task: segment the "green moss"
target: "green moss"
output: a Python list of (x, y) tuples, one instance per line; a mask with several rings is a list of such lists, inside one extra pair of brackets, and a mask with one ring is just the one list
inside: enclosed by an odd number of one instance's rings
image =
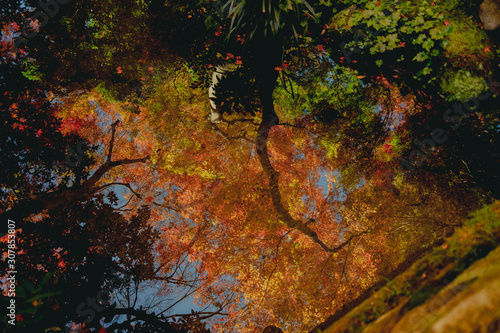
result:
[(435, 286), (431, 287), (427, 286), (420, 289), (414, 293), (410, 299), (407, 304), (407, 309), (412, 309), (424, 303), (431, 297), (437, 294), (443, 287), (444, 286)]
[(478, 260), (483, 258), (495, 248), (495, 245), (491, 243), (480, 243), (470, 248), (466, 255), (458, 259), (454, 264), (452, 268), (447, 271), (443, 278), (444, 280), (449, 281), (453, 280), (457, 276), (461, 273), (471, 265)]
[(108, 101), (111, 102), (115, 102), (117, 101), (116, 97), (116, 93), (106, 88), (104, 84), (99, 84), (96, 88), (97, 92), (102, 96)]
[(24, 67), (23, 76), (24, 76), (28, 79), (34, 81), (41, 81), (43, 77), (39, 70), (39, 66), (35, 61), (31, 60), (26, 60), (24, 63)]
[(495, 230), (500, 228), (500, 202), (496, 202), (495, 204), (484, 207), (483, 209), (479, 210), (472, 214), (472, 218), (465, 222), (465, 226), (468, 227), (474, 228), (478, 231), (482, 230), (487, 233), (491, 234)]
[(485, 48), (489, 46), (489, 39), (485, 31), (479, 28), (476, 21), (469, 17), (461, 16), (457, 16), (453, 23), (455, 30), (447, 38), (448, 42), (445, 51), (445, 57), (456, 67), (465, 67), (472, 69), (478, 68), (480, 63), (487, 63), (494, 59), (494, 53)]
[(442, 246), (436, 248), (430, 253), (415, 263), (408, 270), (391, 281), (356, 308), (328, 328), (325, 332), (360, 332), (365, 328), (365, 324), (372, 322), (384, 314), (399, 306), (401, 309), (396, 316), (402, 316), (409, 310), (422, 304), (435, 295), (475, 262), (484, 257), (500, 244), (500, 201), (496, 202), (477, 211)]
[(448, 254), (446, 250), (440, 247), (436, 247), (428, 256), (428, 261), (427, 259), (428, 264), (434, 266), (438, 266), (444, 264), (447, 258)]
[(442, 6), (443, 6), (448, 10), (459, 10), (465, 13), (472, 14), (470, 15), (474, 15), (476, 14), (480, 4), (483, 0), (445, 0), (447, 1), (442, 1)]
[(446, 99), (448, 101), (457, 101), (461, 102), (469, 100), (476, 97), (488, 89), (485, 80), (481, 77), (474, 75), (470, 71), (462, 69), (456, 72), (447, 72), (441, 82), (441, 88), (443, 92), (447, 94)]

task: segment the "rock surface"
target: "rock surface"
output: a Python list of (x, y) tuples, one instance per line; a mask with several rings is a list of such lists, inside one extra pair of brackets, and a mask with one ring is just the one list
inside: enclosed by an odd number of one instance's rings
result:
[(309, 333), (478, 333), (500, 333), (500, 201), (496, 201), (492, 204), (484, 207), (477, 211), (441, 245), (437, 246), (399, 275), (340, 318), (326, 326), (318, 327)]
[(500, 316), (500, 248), (496, 248), (485, 258), (476, 262), (436, 295), (430, 299), (424, 304), (414, 309), (401, 318), (391, 331), (393, 333), (427, 332), (434, 333), (461, 332), (465, 333), (480, 332), (499, 332)]
[(500, 26), (500, 2), (496, 0), (486, 0), (481, 3), (479, 10), (479, 17), (482, 23), (483, 27), (486, 31), (492, 31), (498, 29)]

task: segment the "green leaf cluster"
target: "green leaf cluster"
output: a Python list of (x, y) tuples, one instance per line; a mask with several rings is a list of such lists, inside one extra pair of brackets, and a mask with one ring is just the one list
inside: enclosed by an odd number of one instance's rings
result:
[(455, 29), (455, 25), (450, 22), (450, 14), (445, 12), (445, 8), (440, 5), (432, 5), (424, 3), (408, 2), (399, 3), (375, 1), (353, 1), (354, 5), (334, 16), (332, 20), (332, 26), (339, 32), (344, 35), (355, 33), (361, 41), (356, 38), (346, 45), (351, 48), (358, 48), (363, 53), (378, 57), (375, 62), (379, 68), (383, 65), (384, 58), (383, 54), (390, 51), (397, 51), (399, 56), (397, 61), (420, 63), (414, 73), (417, 78), (428, 75), (433, 71), (433, 65), (443, 52), (448, 43), (446, 39)]

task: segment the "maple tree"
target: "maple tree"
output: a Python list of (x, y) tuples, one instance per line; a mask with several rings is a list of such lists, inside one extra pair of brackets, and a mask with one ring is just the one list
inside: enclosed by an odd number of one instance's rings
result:
[[(42, 326), (62, 328), (72, 321), (76, 329), (103, 329), (100, 321), (86, 318), (87, 312), (80, 309), (87, 296), (100, 294), (105, 286), (110, 293), (128, 286), (111, 282), (121, 275), (133, 277), (135, 285), (155, 275), (153, 246), (157, 232), (148, 223), (151, 210), (143, 204), (126, 214), (118, 208), (123, 205), (115, 193), (118, 185), (134, 191), (130, 185), (121, 182), (103, 183), (104, 177), (116, 169), (147, 162), (150, 158), (142, 153), (139, 158), (115, 158), (115, 149), (124, 154), (126, 150), (115, 148), (120, 143), (116, 133), (119, 120), (104, 125), (102, 136), (91, 143), (76, 132), (86, 123), (76, 118), (60, 118), (61, 104), (48, 100), (46, 94), (33, 82), (25, 77), (16, 66), (3, 66), (11, 70), (9, 79), (26, 84), (13, 85), (1, 82), (10, 88), (2, 97), (2, 164), (4, 177), (2, 177), (2, 218), (17, 221), (17, 265), (24, 268), (23, 280), (18, 285), (19, 296), (28, 301), (29, 305), (19, 305), (17, 317), (19, 330), (27, 330)], [(101, 316), (114, 327), (139, 331), (162, 327), (172, 332), (204, 331), (198, 313), (171, 315), (154, 315), (153, 310), (139, 309), (135, 302), (101, 311)], [(187, 279), (163, 278), (166, 284), (185, 284)], [(5, 259), (7, 243), (3, 236), (2, 246)], [(127, 324), (116, 320), (124, 315), (128, 316)], [(7, 262), (2, 260), (2, 267), (6, 268)], [(175, 324), (170, 321), (179, 317)]]
[[(463, 21), (471, 7), (458, 0), (424, 7), (415, 2), (357, 1), (262, 1), (167, 1), (105, 3), (94, 1), (70, 3), (16, 54), (11, 49), (18, 19), (33, 12), (20, 10), (16, 0), (8, 3), (3, 45), (2, 71), (11, 77), (1, 81), (7, 92), (2, 98), (3, 146), (2, 217), (20, 220), (39, 219), (50, 238), (50, 218), (60, 222), (82, 210), (102, 216), (102, 236), (93, 227), (68, 235), (102, 245), (88, 248), (88, 255), (102, 251), (104, 263), (116, 254), (139, 281), (159, 287), (161, 297), (176, 295), (180, 300), (193, 295), (204, 310), (191, 314), (151, 315), (157, 308), (109, 307), (101, 314), (108, 319), (121, 314), (129, 316), (126, 324), (115, 322), (110, 329), (130, 329), (136, 319), (136, 332), (175, 318), (210, 321), (212, 331), (250, 332), (273, 324), (287, 331), (306, 331), (383, 280), (385, 276), (448, 235), (472, 209), (498, 195), (498, 115), (496, 99), (461, 118), (442, 118), (446, 110), (494, 87), (482, 83), (497, 59), (485, 49), (492, 43), (484, 35), (466, 40), (473, 56), (466, 58), (457, 38), (477, 34), (478, 28)], [(115, 254), (113, 245), (138, 232), (127, 221), (138, 221), (159, 233), (155, 241), (141, 238), (136, 246)], [(439, 127), (450, 139), (416, 154), (416, 140), (425, 140)], [(78, 153), (77, 167), (67, 169), (67, 146)], [(401, 158), (407, 158), (414, 166), (410, 176), (401, 166)], [(60, 271), (56, 257), (47, 256), (47, 265)], [(126, 289), (136, 296), (139, 286), (130, 284)], [(30, 263), (33, 276), (40, 280), (42, 274)], [(95, 276), (93, 290), (107, 277)], [(126, 29), (117, 29), (118, 21), (127, 22)], [(425, 156), (425, 160), (412, 160), (410, 156)], [(76, 206), (73, 210), (62, 210), (70, 203)], [(212, 72), (228, 67), (220, 76)], [(117, 226), (128, 232), (119, 236)], [(148, 252), (137, 252), (142, 245)]]
[[(160, 221), (167, 217), (175, 220), (167, 224), (161, 223), (165, 237), (158, 246), (165, 273), (172, 270), (172, 262), (187, 256), (192, 262), (204, 283), (201, 301), (218, 303), (224, 299), (233, 310), (232, 315), (243, 323), (245, 318), (254, 325), (263, 325), (273, 319), (273, 313), (286, 318), (289, 299), (280, 295), (282, 286), (297, 285), (298, 304), (311, 304), (309, 309), (323, 308), (322, 312), (300, 318), (302, 323), (314, 322), (337, 307), (329, 302), (343, 292), (347, 300), (357, 288), (364, 288), (374, 281), (376, 267), (365, 267), (369, 259), (346, 270), (333, 259), (352, 255), (352, 249), (346, 245), (342, 252), (334, 256), (323, 253), (314, 242), (307, 241), (306, 235), (293, 233), (289, 227), (279, 222), (259, 157), (254, 151), (254, 140), (258, 128), (258, 124), (246, 122), (229, 123), (227, 127), (215, 128), (203, 121), (205, 117), (196, 105), (203, 105), (206, 98), (202, 92), (194, 96), (185, 95), (186, 102), (174, 92), (176, 88), (181, 92), (189, 88), (189, 77), (176, 72), (175, 87), (173, 80), (152, 92), (154, 96), (143, 104), (144, 112), (125, 121), (131, 132), (150, 136), (146, 139), (134, 138), (135, 143), (149, 142), (153, 150), (166, 140), (169, 150), (163, 149), (154, 153), (157, 173), (153, 179), (155, 186), (134, 187), (140, 196), (131, 193), (129, 205), (150, 201)], [(422, 233), (423, 239), (414, 238), (419, 246), (428, 246), (433, 238), (428, 235), (429, 228), (436, 228), (438, 234), (445, 235), (465, 212), (457, 203), (447, 211), (443, 211), (437, 194), (432, 194), (430, 200), (421, 197), (418, 189), (408, 186), (400, 190), (401, 204), (394, 206), (399, 199), (378, 175), (373, 178), (374, 189), (348, 193), (349, 200), (341, 201), (343, 190), (332, 181), (327, 195), (317, 181), (326, 174), (334, 174), (335, 164), (324, 159), (324, 152), (305, 129), (276, 126), (270, 133), (270, 149), (275, 169), (282, 173), (281, 190), (286, 204), (292, 215), (304, 219), (319, 236), (330, 244), (340, 244), (338, 235), (347, 232), (355, 235), (368, 228), (372, 232), (351, 243), (368, 248), (375, 246), (378, 254), (356, 250), (356, 256), (378, 257), (380, 270), (389, 269), (401, 260), (401, 248), (409, 249), (414, 245), (404, 238), (405, 232)], [(338, 285), (330, 283), (332, 274), (355, 276), (373, 269), (371, 277), (348, 290), (335, 291)], [(230, 290), (240, 290), (241, 295), (258, 300), (259, 304), (239, 310)], [(124, 117), (129, 113), (127, 109), (101, 99), (101, 108), (109, 112), (119, 110)], [(426, 201), (436, 204), (434, 210), (426, 205), (427, 212), (417, 210), (409, 214), (406, 208)], [(377, 208), (377, 190), (392, 197), (383, 207)], [(289, 267), (306, 268), (308, 273), (297, 279), (296, 270)], [(321, 288), (326, 300), (313, 302)], [(69, 109), (82, 115), (87, 112), (72, 105)], [(161, 183), (166, 194), (174, 185), (177, 190), (161, 196)], [(394, 216), (395, 224), (387, 224), (388, 216)], [(437, 225), (433, 222), (442, 218), (449, 222)], [(341, 209), (343, 222), (339, 225), (339, 215), (335, 212)], [(140, 168), (136, 168), (130, 178), (140, 174)], [(205, 124), (193, 133), (194, 124)], [(254, 288), (260, 278), (263, 288)], [(142, 132), (134, 128), (154, 129)], [(275, 274), (281, 277), (275, 281), (271, 280)], [(188, 131), (192, 131), (189, 137), (182, 136)], [(399, 245), (392, 249), (392, 241)], [(385, 252), (380, 250), (385, 242)], [(223, 276), (233, 276), (227, 281)], [(95, 108), (88, 102), (88, 109)], [(185, 110), (180, 116), (177, 110)], [(375, 244), (365, 239), (376, 240)], [(145, 183), (137, 180), (136, 185)]]

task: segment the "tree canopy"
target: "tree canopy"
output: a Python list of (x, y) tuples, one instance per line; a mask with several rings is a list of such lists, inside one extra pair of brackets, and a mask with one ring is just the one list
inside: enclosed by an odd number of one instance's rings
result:
[[(480, 1), (285, 0), (209, 0), (31, 1), (5, 0), (0, 10), (2, 21), (0, 92), (1, 123), (0, 146), (0, 217), (16, 222), (16, 267), (24, 273), (17, 275), (17, 313), (15, 330), (31, 329), (108, 332), (253, 332), (280, 327), (286, 332), (308, 332), (333, 313), (366, 296), (366, 291), (393, 276), (455, 230), (469, 213), (500, 197), (498, 40), (479, 12)], [(7, 272), (8, 236), (1, 238), (3, 250), (2, 272)], [(192, 302), (192, 311), (179, 310), (181, 302)], [(2, 273), (4, 295), (8, 292), (7, 274)]]

